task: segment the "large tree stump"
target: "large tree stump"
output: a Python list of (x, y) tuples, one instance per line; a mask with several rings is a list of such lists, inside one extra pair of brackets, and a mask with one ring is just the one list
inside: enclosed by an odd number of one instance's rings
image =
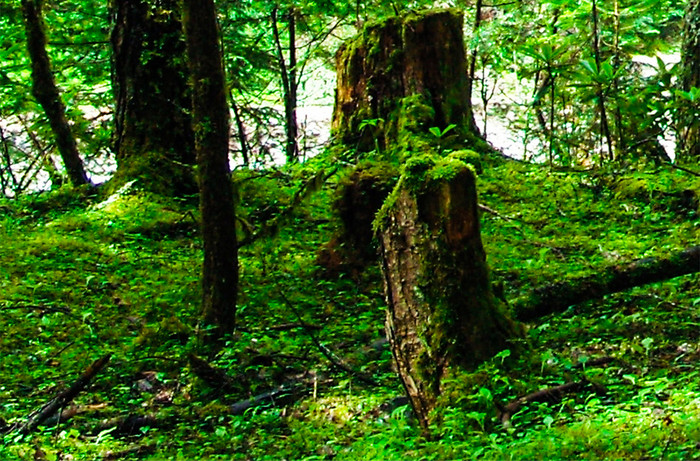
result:
[(421, 425), (427, 429), (431, 421), (430, 415), (444, 389), (444, 379), (450, 371), (470, 370), (502, 350), (513, 346), (509, 342), (520, 335), (518, 328), (504, 313), (491, 288), (485, 253), (481, 242), (474, 173), (459, 158), (451, 157), (435, 160), (429, 156), (419, 156), (408, 161), (401, 179), (379, 213), (375, 222), (380, 239), (388, 311), (386, 326), (397, 368)]
[(421, 150), (420, 142), (422, 136), (429, 136), (429, 128), (436, 127), (442, 130), (453, 123), (458, 128), (452, 132), (460, 138), (476, 138), (476, 130), (467, 91), (467, 70), (462, 27), (463, 14), (455, 8), (418, 13), (392, 18), (367, 26), (360, 35), (344, 44), (336, 54), (337, 88), (332, 127), (335, 138), (341, 143), (358, 151), (391, 150), (397, 145), (404, 150)]

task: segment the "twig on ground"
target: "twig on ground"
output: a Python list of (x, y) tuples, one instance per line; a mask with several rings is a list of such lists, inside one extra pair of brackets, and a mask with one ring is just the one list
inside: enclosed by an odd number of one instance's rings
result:
[[(321, 353), (325, 357), (336, 367), (346, 372), (352, 376), (367, 384), (374, 386), (378, 385), (375, 380), (356, 370), (354, 370), (319, 341), (314, 331), (308, 328), (304, 327), (304, 331)], [(300, 324), (304, 326), (306, 325), (298, 310), (284, 294), (278, 285), (278, 294), (288, 308), (297, 318)]]

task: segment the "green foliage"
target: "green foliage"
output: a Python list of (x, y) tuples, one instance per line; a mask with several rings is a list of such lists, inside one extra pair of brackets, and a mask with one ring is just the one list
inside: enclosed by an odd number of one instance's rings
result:
[[(344, 176), (330, 174), (341, 162), (323, 156), (301, 165), (268, 171), (236, 171), (240, 237), (258, 236), (241, 248), (240, 325), (227, 344), (208, 360), (236, 381), (228, 392), (196, 375), (186, 357), (194, 348), (200, 298), (201, 243), (197, 236), (198, 213), (191, 202), (167, 199), (126, 187), (107, 196), (65, 188), (0, 202), (0, 329), (0, 427), (21, 421), (67, 386), (97, 357), (111, 351), (114, 360), (74, 402), (85, 412), (26, 436), (2, 433), (1, 459), (34, 459), (40, 449), (48, 459), (94, 459), (144, 446), (147, 452), (123, 454), (146, 459), (534, 459), (545, 453), (552, 459), (695, 459), (700, 435), (698, 352), (698, 276), (691, 275), (585, 303), (529, 326), (530, 357), (519, 358), (505, 350), (469, 375), (453, 376), (433, 438), (424, 438), (404, 401), (384, 337), (384, 301), (378, 267), (371, 265), (359, 273), (328, 276), (316, 264), (318, 251), (339, 229), (338, 217), (328, 213)], [(404, 171), (416, 187), (446, 178), (468, 163), (478, 172), (483, 238), (491, 269), (509, 300), (533, 287), (568, 276), (593, 274), (605, 267), (698, 244), (700, 184), (694, 175), (641, 163), (614, 165), (589, 171), (554, 170), (531, 164), (497, 161), (482, 144), (465, 143), (459, 127), (431, 127), (434, 114), (419, 96), (401, 101), (397, 129), (410, 133), (414, 143), (389, 146), (405, 153)], [(553, 146), (554, 163), (568, 165), (597, 159), (596, 90), (603, 88), (609, 109), (620, 108), (628, 148), (623, 160), (644, 159), (643, 147), (630, 147), (673, 126), (676, 112), (696, 113), (697, 89), (674, 89), (675, 69), (659, 60), (653, 76), (644, 76), (630, 59), (633, 54), (673, 50), (682, 8), (681, 2), (619, 1), (620, 37), (615, 48), (615, 11), (601, 9), (603, 58), (598, 67), (590, 49), (590, 2), (555, 1), (502, 5), (496, 20), (485, 22), (469, 41), (492, 76), (509, 70), (527, 90), (526, 113), (516, 121)], [(83, 115), (110, 108), (107, 3), (47, 2), (51, 56), (84, 152), (97, 155), (108, 144), (109, 128), (103, 117), (86, 124)], [(221, 5), (232, 94), (258, 126), (268, 125), (278, 96), (268, 17), (272, 4), (255, 1)], [(21, 173), (9, 178), (6, 163), (49, 169), (25, 151), (28, 132), (37, 135), (34, 155), (48, 145), (49, 130), (33, 103), (27, 100), (29, 73), (16, 2), (0, 3), (0, 119), (13, 121), (20, 131), (6, 130), (2, 160), (4, 194), (17, 195), (32, 188)], [(334, 41), (316, 41), (337, 20), (326, 12), (357, 21), (393, 15), (393, 6), (307, 2), (279, 8), (298, 7), (305, 51), (304, 63), (329, 62)], [(499, 421), (499, 407), (537, 390), (583, 379), (608, 389), (604, 395), (591, 386), (551, 403), (530, 403), (511, 416), (509, 428)], [(289, 403), (252, 408), (242, 415), (231, 415), (230, 405), (301, 377), (305, 393)], [(159, 427), (144, 427), (129, 437), (93, 426), (99, 420), (154, 413), (165, 422)], [(373, 387), (329, 362), (328, 351), (351, 369), (380, 383)], [(382, 121), (365, 119), (361, 129), (369, 131)], [(536, 110), (542, 110), (547, 126), (538, 126)], [(605, 366), (594, 364), (601, 356), (613, 359)]]
[[(315, 254), (337, 229), (338, 218), (327, 216), (339, 176), (332, 176), (318, 191), (295, 205), (279, 231), (241, 247), (240, 328), (210, 362), (236, 381), (226, 393), (196, 375), (187, 363), (198, 318), (200, 248), (193, 205), (127, 189), (108, 197), (80, 194), (66, 189), (1, 203), (0, 236), (3, 240), (0, 308), (1, 348), (9, 352), (0, 363), (0, 416), (10, 424), (20, 420), (68, 385), (94, 358), (110, 351), (115, 356), (90, 389), (76, 397), (77, 406), (102, 405), (25, 438), (10, 432), (0, 446), (0, 458), (30, 459), (39, 446), (50, 459), (69, 454), (76, 459), (90, 459), (139, 446), (154, 446), (147, 459), (280, 459), (406, 459), (530, 459), (546, 450), (555, 459), (645, 458), (692, 459), (699, 433), (697, 356), (698, 288), (696, 275), (633, 290), (585, 304), (531, 326), (527, 334), (532, 353), (518, 359), (506, 349), (471, 374), (451, 377), (444, 413), (432, 439), (424, 439), (404, 402), (393, 400), (404, 393), (391, 368), (391, 353), (383, 339), (384, 302), (378, 268), (371, 266), (355, 276), (320, 277)], [(437, 169), (441, 178), (467, 158), (485, 163), (478, 179), (481, 203), (499, 214), (483, 213), (483, 237), (491, 268), (510, 299), (528, 288), (572, 274), (589, 274), (607, 265), (695, 244), (698, 226), (697, 206), (684, 199), (684, 190), (697, 190), (696, 178), (677, 170), (639, 170), (635, 172), (557, 173), (525, 163), (498, 163), (465, 150), (450, 154), (458, 159), (416, 156), (403, 167), (417, 178)], [(316, 163), (263, 174), (240, 172), (236, 179), (242, 215), (253, 229), (287, 208), (326, 160), (319, 158)], [(308, 393), (282, 407), (254, 407), (242, 415), (230, 415), (229, 404), (269, 390), (309, 371)], [(592, 386), (566, 395), (557, 403), (530, 403), (511, 416), (509, 430), (499, 422), (499, 407), (536, 390), (583, 379), (605, 387), (608, 393), (599, 395)], [(107, 430), (89, 431), (95, 421), (153, 412), (167, 422), (161, 427), (146, 427), (129, 437)], [(370, 376), (380, 384), (374, 388), (331, 366), (319, 343), (352, 369)], [(603, 356), (613, 357), (607, 366), (594, 365)]]

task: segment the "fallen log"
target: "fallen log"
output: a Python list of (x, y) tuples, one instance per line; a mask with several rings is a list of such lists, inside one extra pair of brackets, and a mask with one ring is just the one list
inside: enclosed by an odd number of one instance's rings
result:
[(36, 428), (52, 416), (60, 409), (67, 405), (83, 390), (89, 385), (92, 380), (109, 361), (112, 354), (108, 354), (93, 362), (68, 389), (60, 393), (46, 404), (40, 409), (32, 413), (23, 424), (19, 424), (16, 428), (17, 431), (25, 434), (33, 432)]
[(146, 427), (153, 428), (163, 428), (171, 425), (173, 421), (173, 416), (163, 416), (151, 413), (143, 414), (130, 413), (126, 415), (112, 418), (105, 419), (91, 426), (88, 430), (89, 433), (96, 434), (108, 430), (113, 437), (121, 437), (133, 435), (140, 433), (141, 429)]
[(549, 314), (563, 311), (569, 307), (586, 301), (601, 298), (606, 295), (626, 290), (635, 287), (666, 280), (688, 274), (700, 272), (700, 246), (695, 246), (672, 254), (664, 258), (644, 258), (623, 266), (617, 265), (609, 267), (600, 272), (590, 276), (580, 277), (553, 283), (534, 288), (529, 294), (517, 299), (512, 303), (517, 319), (525, 322), (531, 321)]

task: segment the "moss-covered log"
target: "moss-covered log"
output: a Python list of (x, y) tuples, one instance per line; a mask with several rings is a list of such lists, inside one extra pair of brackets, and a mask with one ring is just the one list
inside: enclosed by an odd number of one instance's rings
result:
[(360, 35), (344, 44), (336, 54), (337, 88), (332, 127), (335, 138), (344, 145), (363, 151), (392, 149), (396, 146), (403, 150), (420, 150), (422, 138), (430, 139), (429, 128), (436, 127), (442, 130), (453, 123), (458, 128), (452, 132), (454, 138), (471, 144), (478, 138), (468, 97), (466, 59), (462, 27), (463, 17), (459, 10), (447, 9), (410, 14), (392, 18), (367, 26)]
[(388, 311), (386, 326), (398, 370), (421, 425), (426, 429), (431, 421), (431, 412), (436, 407), (439, 395), (445, 390), (444, 379), (451, 372), (472, 369), (501, 350), (512, 347), (511, 340), (519, 336), (519, 329), (504, 313), (501, 305), (491, 290), (485, 252), (481, 243), (476, 197), (475, 176), (466, 163), (454, 157), (435, 160), (429, 156), (419, 156), (409, 160), (396, 187), (378, 215), (376, 224), (380, 239)]
[(591, 276), (581, 277), (545, 285), (535, 288), (528, 294), (514, 301), (514, 309), (519, 320), (530, 321), (549, 314), (562, 311), (571, 306), (635, 287), (666, 280), (688, 274), (700, 272), (700, 246), (695, 246), (673, 254), (665, 258), (647, 258), (639, 260), (624, 266), (613, 266)]

